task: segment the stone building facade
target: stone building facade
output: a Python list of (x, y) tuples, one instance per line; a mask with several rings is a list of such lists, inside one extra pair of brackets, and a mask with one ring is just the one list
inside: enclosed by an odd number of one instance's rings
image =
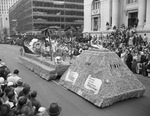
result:
[(90, 33), (93, 35), (97, 34), (97, 36), (101, 32), (107, 33), (108, 32), (106, 28), (107, 28), (106, 24), (109, 24), (110, 30), (115, 26), (118, 28), (123, 24), (127, 27), (131, 26), (132, 27), (136, 25), (137, 27), (137, 31), (142, 34), (147, 33), (150, 37), (150, 0), (84, 0), (84, 33)]

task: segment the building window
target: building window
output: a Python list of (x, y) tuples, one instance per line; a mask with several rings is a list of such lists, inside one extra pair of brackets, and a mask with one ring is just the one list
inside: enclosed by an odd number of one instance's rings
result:
[(99, 9), (100, 7), (100, 1), (98, 0), (94, 0), (93, 3), (93, 10)]
[(127, 4), (137, 3), (139, 1), (137, 0), (127, 0)]
[(95, 17), (93, 21), (94, 25), (93, 23), (93, 31), (98, 31), (98, 17)]

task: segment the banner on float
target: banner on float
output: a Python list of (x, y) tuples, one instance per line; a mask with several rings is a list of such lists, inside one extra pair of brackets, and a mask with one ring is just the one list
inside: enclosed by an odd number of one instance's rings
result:
[(90, 74), (85, 82), (84, 86), (85, 88), (94, 92), (94, 94), (98, 94), (99, 91), (102, 84), (102, 81), (100, 79), (94, 78), (93, 78)]
[(74, 85), (78, 77), (79, 76), (77, 72), (74, 72), (69, 69), (67, 74), (65, 80), (70, 82), (74, 84), (72, 85)]

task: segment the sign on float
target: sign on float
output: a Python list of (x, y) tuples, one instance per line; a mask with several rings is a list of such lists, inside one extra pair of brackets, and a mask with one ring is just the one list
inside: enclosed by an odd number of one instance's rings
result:
[(68, 70), (68, 72), (66, 76), (65, 80), (70, 82), (74, 84), (73, 85), (75, 84), (76, 80), (78, 77), (78, 73), (76, 72), (74, 72), (70, 70)]
[(93, 78), (90, 74), (85, 82), (84, 86), (85, 88), (94, 92), (94, 94), (98, 94), (99, 91), (102, 84), (102, 81), (100, 79), (94, 78)]

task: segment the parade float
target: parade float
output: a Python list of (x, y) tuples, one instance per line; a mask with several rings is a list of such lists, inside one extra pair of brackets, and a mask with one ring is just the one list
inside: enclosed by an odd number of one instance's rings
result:
[[(136, 97), (138, 98), (142, 96), (145, 92), (145, 88), (142, 84), (129, 69), (124, 62), (123, 63), (117, 54), (106, 49), (101, 46), (90, 44), (92, 45), (89, 50), (83, 50), (82, 52), (71, 64), (63, 59), (61, 51), (68, 49), (67, 44), (59, 44), (59, 42), (48, 38), (47, 40), (50, 45), (46, 45), (46, 42), (43, 42), (43, 40), (35, 39), (30, 39), (32, 40), (25, 39), (23, 46), (24, 51), (24, 55), (20, 57), (22, 64), (26, 66), (26, 67), (40, 76), (44, 79), (49, 80), (56, 79), (57, 75), (61, 76), (59, 83), (62, 86), (75, 93), (94, 104), (99, 107), (104, 107), (109, 106), (116, 102)], [(47, 59), (46, 53), (50, 54)]]
[[(61, 44), (57, 43), (56, 39), (52, 39), (51, 37), (46, 37), (42, 38), (42, 36), (40, 39), (36, 37), (30, 37), (26, 36), (23, 41), (23, 43), (22, 47), (20, 51), (21, 52), (21, 56), (19, 58), (22, 64), (30, 70), (37, 74), (44, 79), (48, 81), (54, 79), (61, 76), (67, 69), (70, 65), (68, 62), (65, 62), (65, 58), (64, 57), (67, 57), (67, 53), (65, 56), (61, 56), (63, 51), (63, 55), (66, 53), (64, 53), (66, 50), (66, 46), (61, 47), (63, 46)], [(58, 58), (58, 57), (61, 57), (64, 59), (60, 61)], [(56, 59), (58, 60), (55, 60)]]
[(20, 49), (21, 54), (20, 59), (21, 63), (26, 66), (26, 67), (40, 76), (45, 79), (48, 80), (56, 79), (57, 77), (60, 78), (68, 68), (69, 67), (71, 62), (75, 59), (71, 58), (75, 56), (72, 55), (73, 49), (73, 42), (74, 44), (73, 36), (74, 32), (77, 32), (77, 28), (73, 27), (74, 26), (69, 26), (63, 31), (64, 35), (59, 34), (62, 33), (60, 27), (55, 26), (51, 26), (49, 27), (40, 29), (40, 36), (38, 36), (35, 34), (37, 36), (31, 35), (33, 36), (28, 36), (26, 35), (23, 40), (23, 46), (21, 50)]
[(87, 50), (82, 52), (81, 54), (74, 62), (64, 74), (61, 78), (59, 82), (59, 84), (71, 91), (75, 92), (75, 93), (99, 107), (104, 107), (109, 106), (116, 102), (131, 98), (138, 97), (136, 98), (142, 97), (145, 91), (145, 87), (142, 84), (121, 60), (116, 54), (115, 52), (112, 52), (106, 49), (90, 49), (92, 50)]

